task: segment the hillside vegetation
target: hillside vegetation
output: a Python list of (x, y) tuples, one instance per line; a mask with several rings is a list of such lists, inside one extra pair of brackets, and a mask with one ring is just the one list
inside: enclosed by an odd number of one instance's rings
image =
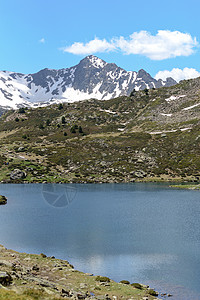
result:
[[(79, 102), (56, 105), (33, 109), (21, 109), (17, 111), (10, 110), (0, 117), (0, 181), (5, 182), (110, 182), (159, 181), (199, 181), (200, 175), (200, 78), (182, 82), (172, 87), (132, 92), (130, 97), (125, 96), (105, 101), (100, 101), (93, 99)], [(23, 176), (10, 176), (15, 169), (22, 170)]]

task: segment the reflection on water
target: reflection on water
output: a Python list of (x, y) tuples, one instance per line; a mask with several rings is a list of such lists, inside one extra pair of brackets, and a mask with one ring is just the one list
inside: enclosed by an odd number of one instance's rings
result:
[(10, 185), (2, 184), (0, 188), (0, 193), (8, 197), (8, 205), (0, 207), (0, 243), (19, 251), (26, 251), (32, 253), (44, 253), (68, 260), (78, 269), (90, 273), (106, 275), (117, 281), (126, 279), (132, 282), (139, 282), (150, 284), (159, 291), (174, 294), (173, 300), (200, 299), (198, 292), (200, 281), (200, 217), (199, 191), (185, 191), (169, 189), (167, 185), (159, 184), (109, 184), (83, 185), (79, 184), (61, 185), (41, 185), (37, 184), (21, 185)]

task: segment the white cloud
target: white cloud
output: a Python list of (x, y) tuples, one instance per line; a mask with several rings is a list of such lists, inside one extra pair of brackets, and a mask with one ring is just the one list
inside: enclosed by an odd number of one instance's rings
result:
[(115, 50), (115, 46), (111, 43), (107, 42), (105, 39), (101, 40), (97, 38), (96, 38), (85, 44), (78, 42), (76, 42), (70, 46), (63, 49), (64, 52), (68, 52), (74, 54), (79, 54), (77, 55), (84, 54), (82, 55), (93, 54), (99, 52), (108, 52), (114, 50)]
[(178, 82), (181, 80), (188, 79), (197, 78), (195, 77), (200, 77), (200, 72), (193, 68), (187, 68), (187, 67), (183, 69), (175, 68), (174, 68), (170, 71), (166, 70), (162, 71), (160, 71), (155, 75), (155, 79), (161, 79), (166, 80), (167, 77), (171, 77)]
[(38, 41), (43, 44), (45, 43), (45, 39), (43, 38), (42, 38)]
[(174, 57), (181, 56), (189, 56), (194, 52), (193, 47), (197, 45), (196, 37), (193, 39), (190, 34), (184, 33), (177, 31), (159, 30), (157, 34), (154, 36), (149, 33), (145, 31), (136, 32), (131, 35), (128, 40), (123, 37), (118, 38), (120, 39), (116, 39), (116, 43), (119, 49), (126, 54), (138, 54), (143, 55), (153, 60), (161, 60)]
[(103, 40), (96, 38), (92, 40), (85, 44), (84, 43), (76, 42), (70, 46), (63, 48), (64, 52), (67, 52), (75, 54), (93, 54), (99, 52), (120, 51), (124, 54), (128, 55), (133, 54), (139, 54), (147, 57), (153, 60), (161, 60), (174, 57), (181, 56), (187, 56), (191, 55), (194, 51), (194, 47), (198, 45), (196, 38), (193, 38), (190, 34), (177, 31), (159, 30), (156, 35), (152, 35), (146, 31), (135, 32), (127, 38), (123, 37), (124, 36), (114, 38), (109, 41)]

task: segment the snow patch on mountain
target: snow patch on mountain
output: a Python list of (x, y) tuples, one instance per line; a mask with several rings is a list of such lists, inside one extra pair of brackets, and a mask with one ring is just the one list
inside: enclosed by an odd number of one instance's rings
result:
[(124, 95), (129, 95), (134, 89), (137, 91), (141, 89), (166, 86), (170, 86), (176, 83), (172, 78), (168, 78), (165, 82), (161, 80), (156, 80), (143, 70), (138, 72), (125, 70), (112, 63), (108, 63), (95, 56), (90, 55), (80, 61), (78, 65), (70, 68), (57, 70), (51, 69), (44, 69), (34, 74), (24, 74), (5, 71), (0, 71), (0, 107), (17, 109), (17, 108), (25, 106), (32, 107), (48, 105), (53, 103), (62, 102), (72, 102), (95, 98), (101, 100), (105, 100)]
[(182, 109), (184, 110), (189, 110), (196, 107), (200, 105), (200, 103), (194, 105), (184, 108)]
[(168, 102), (172, 101), (177, 100), (186, 96), (186, 95), (173, 96), (172, 94), (172, 96), (168, 97), (170, 98), (164, 99)]

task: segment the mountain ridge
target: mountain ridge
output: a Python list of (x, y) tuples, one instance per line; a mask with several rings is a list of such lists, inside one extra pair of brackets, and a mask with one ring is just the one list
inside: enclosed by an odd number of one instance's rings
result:
[(168, 77), (166, 81), (153, 79), (151, 75), (142, 69), (137, 72), (135, 71), (127, 71), (119, 67), (113, 63), (108, 63), (96, 56), (90, 55), (81, 60), (78, 64), (69, 68), (58, 69), (58, 70), (46, 68), (32, 74), (25, 74), (14, 72), (4, 71), (0, 71), (0, 107), (8, 109), (16, 109), (22, 107), (30, 107), (45, 106), (53, 103), (66, 102), (74, 102), (94, 98), (100, 100), (107, 100), (124, 95), (128, 96), (132, 90), (141, 90), (153, 88), (159, 88), (163, 86), (171, 86), (176, 84), (176, 81)]

